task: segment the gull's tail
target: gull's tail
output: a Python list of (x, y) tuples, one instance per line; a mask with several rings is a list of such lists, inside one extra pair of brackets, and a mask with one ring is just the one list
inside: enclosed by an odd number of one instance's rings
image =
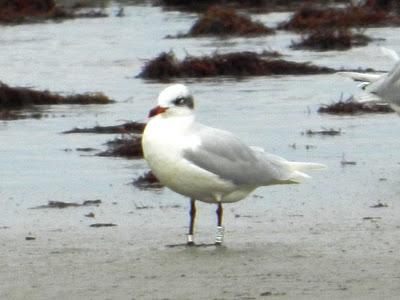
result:
[(273, 181), (273, 184), (288, 184), (299, 183), (307, 179), (312, 178), (304, 172), (316, 170), (323, 170), (327, 168), (324, 164), (317, 163), (303, 162), (297, 162), (289, 161), (281, 157), (277, 156), (273, 154), (267, 153), (262, 149), (257, 147), (250, 147), (255, 151), (254, 153), (259, 157), (260, 161), (264, 160), (264, 162), (268, 167), (268, 172), (269, 174), (267, 182), (265, 185), (270, 185)]
[(287, 161), (288, 165), (292, 172), (290, 177), (289, 180), (295, 182), (295, 183), (299, 183), (307, 179), (312, 178), (308, 174), (304, 173), (308, 171), (321, 170), (327, 169), (327, 166), (323, 164), (316, 163), (300, 162), (291, 162)]

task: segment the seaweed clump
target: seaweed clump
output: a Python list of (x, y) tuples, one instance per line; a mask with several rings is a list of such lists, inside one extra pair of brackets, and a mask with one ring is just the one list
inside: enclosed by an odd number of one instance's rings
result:
[[(141, 135), (146, 125), (145, 123), (135, 122), (128, 122), (123, 124), (108, 126), (97, 126), (90, 128), (75, 128), (71, 130), (62, 132), (65, 134), (80, 133), (111, 134), (121, 134), (121, 136), (109, 141), (105, 143), (108, 149), (96, 154), (97, 156), (112, 157), (139, 158), (143, 158), (143, 153), (141, 141)], [(76, 148), (80, 151), (93, 151), (96, 149), (90, 148)]]
[(57, 9), (54, 0), (0, 0), (0, 22), (4, 23), (17, 22), (22, 20), (28, 17), (49, 17), (55, 14)]
[(224, 36), (231, 35), (250, 36), (270, 34), (275, 32), (260, 22), (252, 21), (249, 17), (237, 14), (235, 10), (232, 8), (215, 5), (208, 8), (208, 9), (195, 23), (191, 28), (188, 33), (182, 36), (196, 36), (211, 35)]
[(146, 124), (145, 123), (135, 122), (128, 122), (119, 125), (105, 126), (97, 126), (90, 128), (75, 128), (71, 130), (66, 131), (62, 132), (65, 134), (78, 133), (86, 133), (109, 134), (115, 134), (138, 133), (142, 133), (144, 130)]
[(77, 18), (88, 18), (107, 17), (108, 15), (100, 11), (93, 11), (78, 13), (73, 10), (66, 9), (63, 7), (57, 5), (55, 0), (0, 0), (0, 23), (7, 24), (41, 21), (49, 19), (55, 20)]
[(39, 91), (28, 88), (20, 87), (12, 87), (0, 82), (0, 111), (3, 109), (20, 109), (35, 105), (71, 104), (108, 104), (114, 102), (102, 93), (91, 93), (71, 95), (65, 96), (48, 91)]
[(44, 205), (37, 206), (32, 208), (33, 209), (54, 208), (62, 209), (64, 208), (73, 207), (92, 206), (98, 206), (103, 202), (100, 200), (85, 200), (82, 204), (73, 202), (53, 201), (49, 201), (48, 204)]
[(0, 119), (7, 119), (9, 120), (23, 118), (39, 118), (42, 116), (38, 111), (29, 115), (22, 115), (21, 110), (28, 108), (33, 108), (37, 105), (75, 104), (85, 105), (92, 104), (108, 104), (114, 102), (101, 92), (70, 95), (65, 96), (48, 91), (40, 91), (22, 87), (12, 87), (0, 82)]
[(282, 29), (291, 30), (310, 30), (325, 27), (332, 27), (336, 28), (358, 26), (379, 25), (394, 24), (399, 22), (398, 18), (390, 14), (389, 10), (379, 9), (367, 5), (349, 5), (345, 8), (323, 7), (318, 7), (314, 5), (305, 4), (297, 9), (289, 21), (283, 23), (278, 26)]
[[(210, 5), (220, 5), (232, 7), (238, 9), (245, 9), (252, 12), (256, 13), (270, 11), (287, 11), (297, 7), (302, 4), (305, 0), (153, 0), (155, 4), (160, 5), (168, 9), (173, 9), (187, 11), (192, 11), (196, 12), (203, 11), (207, 10)], [(314, 0), (321, 3), (326, 4), (326, 0)], [(343, 2), (347, 0), (334, 0), (330, 2)]]
[(214, 4), (222, 5), (226, 5), (243, 8), (261, 8), (271, 2), (267, 0), (228, 0), (230, 1), (222, 0), (158, 0), (157, 3), (165, 7), (191, 11), (203, 11), (207, 9), (211, 5), (216, 5)]
[(391, 10), (393, 9), (398, 11), (400, 9), (399, 2), (396, 0), (366, 0), (365, 5), (367, 5), (375, 9), (384, 10)]
[(164, 52), (154, 59), (146, 63), (138, 77), (150, 79), (166, 80), (172, 78), (193, 77), (197, 78), (219, 76), (232, 76), (236, 77), (251, 76), (280, 75), (299, 75), (312, 74), (333, 73), (334, 69), (323, 67), (313, 65), (309, 63), (300, 63), (269, 57), (263, 54), (245, 51), (225, 54), (214, 54), (210, 56), (204, 56), (200, 57), (188, 56), (180, 62), (172, 52), (166, 53)]
[(321, 106), (318, 110), (319, 113), (324, 113), (338, 115), (353, 115), (367, 113), (393, 113), (394, 111), (389, 105), (384, 103), (366, 102), (356, 102), (352, 97), (346, 101), (341, 100), (335, 103), (329, 105), (325, 105)]
[(349, 49), (354, 46), (366, 46), (371, 39), (363, 34), (353, 34), (349, 28), (319, 28), (321, 29), (314, 30), (307, 34), (302, 36), (301, 40), (298, 42), (293, 42), (290, 48), (299, 49), (309, 49), (322, 51), (331, 50), (345, 50)]
[(132, 184), (136, 187), (142, 189), (159, 189), (164, 187), (156, 177), (152, 171), (149, 171), (134, 180)]
[(127, 136), (123, 136), (107, 142), (108, 149), (105, 151), (98, 154), (98, 156), (113, 157), (138, 158), (143, 158), (143, 153), (141, 141), (141, 136), (131, 135)]

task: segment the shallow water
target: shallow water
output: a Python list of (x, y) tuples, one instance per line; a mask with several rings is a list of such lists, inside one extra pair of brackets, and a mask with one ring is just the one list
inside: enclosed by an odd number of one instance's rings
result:
[[(154, 106), (158, 92), (167, 85), (135, 78), (146, 60), (171, 49), (180, 57), (188, 53), (195, 55), (241, 50), (259, 51), (269, 49), (281, 51), (291, 60), (306, 61), (331, 67), (390, 69), (392, 62), (380, 54), (378, 45), (400, 50), (400, 28), (369, 28), (366, 33), (386, 40), (348, 51), (310, 52), (289, 50), (290, 42), (299, 37), (292, 33), (280, 32), (272, 36), (248, 39), (234, 38), (221, 41), (213, 38), (185, 39), (163, 39), (167, 35), (173, 35), (188, 29), (195, 18), (193, 14), (163, 11), (159, 8), (148, 6), (127, 6), (125, 18), (81, 19), (30, 25), (0, 27), (0, 80), (10, 85), (32, 87), (67, 93), (101, 91), (116, 100), (116, 104), (100, 106), (51, 106), (43, 108), (49, 117), (37, 120), (0, 121), (0, 225), (22, 234), (46, 232), (50, 230), (87, 227), (92, 221), (83, 215), (94, 210), (97, 222), (113, 222), (124, 228), (141, 226), (142, 243), (147, 235), (160, 238), (157, 245), (182, 241), (187, 223), (187, 200), (169, 190), (145, 191), (134, 188), (130, 182), (148, 168), (143, 160), (102, 158), (76, 151), (80, 147), (105, 148), (102, 144), (115, 136), (86, 134), (63, 135), (59, 133), (73, 128), (115, 124), (127, 120), (145, 120), (148, 110)], [(248, 78), (241, 80), (225, 78), (186, 81), (196, 98), (198, 119), (205, 123), (232, 131), (249, 144), (258, 146), (291, 160), (320, 162), (328, 165), (328, 170), (313, 174), (313, 180), (301, 185), (260, 188), (249, 199), (226, 207), (227, 242), (233, 246), (245, 241), (264, 238), (267, 231), (269, 241), (278, 240), (282, 232), (310, 227), (331, 230), (330, 225), (341, 228), (347, 224), (359, 223), (364, 216), (383, 216), (382, 223), (396, 225), (399, 212), (400, 141), (396, 138), (400, 124), (400, 120), (396, 114), (347, 117), (320, 115), (316, 112), (320, 104), (338, 100), (341, 95), (360, 94), (353, 82), (335, 75), (283, 76)], [(214, 231), (214, 207), (199, 203), (198, 229), (200, 241), (209, 241)], [(59, 210), (29, 210), (50, 200), (77, 202), (99, 199), (103, 202), (99, 207)], [(323, 127), (341, 129), (343, 134), (333, 137), (309, 137), (301, 134), (308, 129), (318, 130)], [(269, 15), (257, 15), (258, 20), (274, 25), (289, 15), (283, 12)], [(389, 204), (388, 208), (377, 210), (369, 208), (380, 201)], [(344, 153), (346, 159), (358, 163), (343, 167), (340, 162)], [(148, 205), (149, 209), (137, 210)]]
[[(1, 80), (7, 84), (45, 89), (66, 93), (102, 91), (119, 102), (114, 105), (81, 107), (61, 106), (46, 107), (49, 118), (38, 120), (3, 121), (0, 126), (1, 138), (1, 193), (3, 212), (18, 205), (21, 209), (37, 205), (52, 199), (70, 201), (92, 198), (112, 199), (117, 195), (124, 195), (122, 202), (133, 198), (154, 197), (153, 192), (142, 192), (126, 186), (134, 176), (146, 168), (145, 162), (95, 157), (74, 151), (78, 147), (102, 148), (102, 143), (113, 137), (102, 135), (63, 135), (59, 133), (74, 127), (114, 124), (124, 120), (144, 120), (163, 84), (148, 82), (135, 78), (146, 60), (172, 48), (180, 57), (186, 52), (194, 55), (239, 50), (259, 51), (265, 49), (279, 50), (290, 59), (335, 67), (372, 67), (380, 69), (390, 68), (391, 62), (380, 54), (377, 43), (345, 52), (317, 52), (291, 51), (288, 47), (296, 35), (284, 32), (271, 36), (250, 39), (234, 38), (221, 41), (215, 38), (185, 39), (163, 39), (166, 35), (184, 31), (190, 26), (196, 15), (176, 12), (166, 12), (152, 6), (130, 6), (125, 9), (127, 17), (121, 18), (111, 17), (104, 19), (81, 19), (62, 22), (2, 27), (0, 40)], [(337, 100), (342, 92), (346, 95), (358, 92), (354, 84), (348, 80), (334, 75), (285, 76), (250, 78), (239, 81), (232, 79), (188, 80), (197, 101), (198, 118), (204, 122), (233, 131), (249, 144), (261, 146), (272, 152), (294, 160), (318, 161), (329, 165), (329, 171), (315, 175), (316, 179), (307, 185), (297, 187), (261, 189), (256, 192), (270, 199), (270, 192), (282, 193), (281, 198), (286, 198), (288, 193), (300, 198), (309, 198), (310, 189), (318, 189), (322, 192), (335, 186), (338, 195), (344, 195), (365, 186), (364, 180), (375, 180), (367, 173), (381, 169), (385, 170), (377, 177), (386, 177), (387, 171), (397, 170), (396, 143), (393, 138), (398, 119), (395, 115), (375, 115), (359, 117), (335, 117), (319, 115), (315, 112), (319, 105)], [(301, 136), (303, 131), (323, 127), (342, 128), (343, 136), (322, 138)], [(399, 42), (395, 29), (368, 29), (370, 35), (387, 38), (383, 45), (397, 50)], [(255, 17), (269, 25), (276, 24), (287, 17), (286, 12)], [(348, 160), (357, 160), (358, 166), (343, 168), (339, 164), (343, 152)], [(180, 197), (168, 192), (156, 196), (170, 200), (180, 202)], [(304, 145), (316, 146), (308, 151)], [(296, 150), (289, 147), (294, 142), (297, 146)], [(387, 185), (391, 181), (372, 184)], [(324, 182), (335, 177), (335, 182)], [(363, 176), (363, 181), (353, 179)], [(259, 204), (268, 207), (269, 202)], [(113, 184), (113, 190), (106, 187)]]

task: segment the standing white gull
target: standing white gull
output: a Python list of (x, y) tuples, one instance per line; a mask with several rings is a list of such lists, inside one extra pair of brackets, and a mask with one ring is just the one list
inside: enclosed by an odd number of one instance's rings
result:
[(279, 157), (265, 152), (261, 149), (247, 146), (231, 133), (203, 125), (195, 122), (193, 97), (186, 86), (181, 84), (176, 84), (168, 87), (159, 94), (158, 104), (149, 114), (150, 119), (144, 131), (142, 141), (144, 156), (153, 172), (160, 182), (174, 191), (191, 198), (189, 231), (187, 237), (187, 244), (194, 244), (193, 231), (196, 212), (195, 201), (199, 200), (204, 202), (217, 204), (217, 231), (215, 243), (222, 244), (224, 231), (222, 225), (222, 203), (236, 202), (244, 198), (259, 186), (298, 183), (309, 176), (303, 172), (309, 170), (325, 169), (323, 164), (296, 162), (291, 162)]

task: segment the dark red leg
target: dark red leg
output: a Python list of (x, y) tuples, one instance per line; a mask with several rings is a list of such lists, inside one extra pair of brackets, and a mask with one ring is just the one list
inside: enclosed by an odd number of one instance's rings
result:
[(217, 215), (217, 231), (215, 240), (215, 244), (220, 246), (223, 241), (224, 233), (224, 229), (222, 225), (223, 210), (221, 202), (219, 202), (218, 205), (218, 207), (216, 211)]
[(190, 245), (194, 245), (193, 235), (194, 233), (194, 225), (196, 213), (195, 199), (191, 199), (190, 211), (189, 213), (190, 217), (189, 232), (187, 236), (187, 244)]

